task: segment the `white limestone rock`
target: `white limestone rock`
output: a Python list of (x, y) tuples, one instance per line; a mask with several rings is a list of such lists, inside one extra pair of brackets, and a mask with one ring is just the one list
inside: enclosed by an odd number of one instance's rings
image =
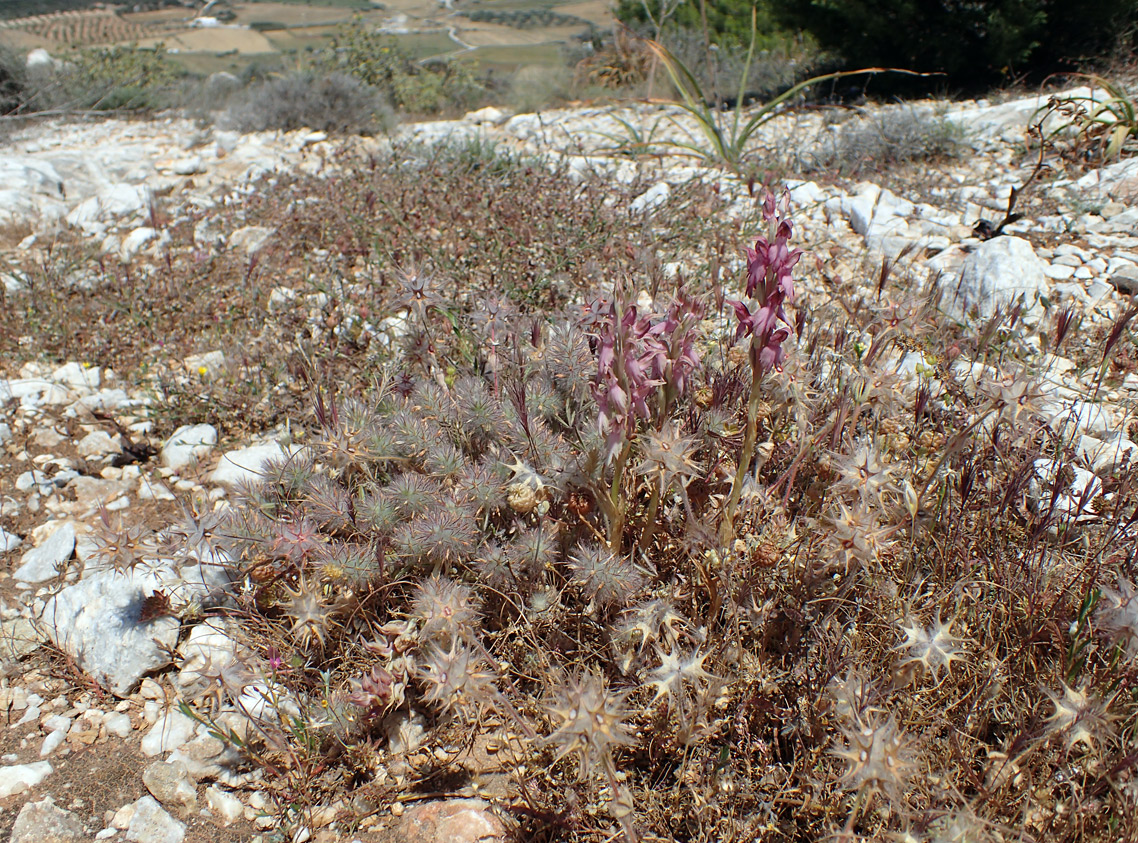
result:
[(169, 807), (183, 819), (187, 818), (197, 809), (197, 792), (185, 764), (180, 762), (155, 761), (143, 771), (143, 782), (152, 795), (162, 804)]
[(241, 484), (257, 484), (264, 480), (264, 468), (268, 461), (295, 454), (302, 449), (296, 445), (282, 446), (278, 441), (270, 442), (230, 451), (223, 456), (209, 479), (215, 485), (233, 486)]
[(80, 667), (119, 696), (127, 695), (143, 674), (169, 664), (168, 652), (176, 644), (179, 625), (177, 618), (163, 617), (143, 623), (138, 622), (143, 600), (161, 588), (169, 591), (178, 581), (172, 572), (157, 573), (139, 568), (125, 574), (112, 570), (100, 571), (64, 589), (48, 601), (42, 615), (42, 626), (50, 639), (73, 658)]
[(240, 819), (244, 812), (244, 805), (236, 796), (219, 788), (214, 784), (205, 791), (205, 797), (207, 805), (214, 815), (221, 821), (222, 825), (227, 827)]
[(0, 798), (5, 798), (25, 791), (38, 785), (54, 771), (50, 762), (41, 761), (27, 764), (6, 766), (0, 766)]
[(1045, 275), (1045, 264), (1037, 257), (1031, 244), (1022, 238), (1010, 236), (1000, 236), (979, 244), (964, 261), (958, 283), (946, 289), (945, 301), (950, 313), (962, 319), (975, 314), (981, 319), (989, 319), (999, 307), (1007, 313), (1021, 297), (1024, 304), (1023, 315), (1025, 319), (1039, 311), (1039, 298), (1046, 295), (1048, 288)]
[(74, 554), (76, 536), (74, 524), (65, 522), (51, 533), (49, 537), (38, 546), (24, 553), (21, 559), (21, 565), (12, 576), (16, 579), (26, 582), (38, 583), (54, 578), (57, 574), (59, 568)]
[(91, 458), (118, 454), (122, 452), (121, 436), (111, 437), (106, 431), (98, 430), (86, 435), (76, 443), (76, 450), (79, 455), (85, 458)]
[(181, 426), (177, 429), (163, 445), (160, 454), (162, 464), (176, 472), (201, 461), (211, 453), (218, 440), (218, 432), (214, 426), (207, 424)]
[(127, 827), (125, 839), (137, 843), (182, 843), (185, 836), (186, 826), (166, 812), (152, 796), (144, 796), (135, 802), (133, 814)]
[(82, 821), (73, 813), (57, 807), (50, 795), (39, 801), (26, 803), (20, 811), (11, 830), (10, 843), (78, 843), (87, 839)]
[(177, 749), (191, 739), (194, 733), (196, 722), (176, 708), (168, 708), (141, 741), (142, 754), (152, 757)]

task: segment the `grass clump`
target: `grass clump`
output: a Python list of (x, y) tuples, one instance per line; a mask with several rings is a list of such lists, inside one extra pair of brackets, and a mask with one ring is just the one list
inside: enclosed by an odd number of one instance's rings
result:
[(966, 133), (964, 128), (931, 108), (906, 105), (897, 105), (865, 111), (832, 127), (807, 165), (807, 169), (822, 169), (853, 177), (868, 172), (879, 172), (888, 167), (913, 162), (941, 160), (958, 156), (966, 147)]
[(323, 75), (307, 72), (299, 72), (265, 81), (244, 89), (233, 98), (218, 121), (220, 126), (247, 132), (273, 129), (286, 131), (308, 128), (341, 134), (357, 134), (372, 133), (390, 128), (395, 121), (392, 109), (379, 91), (353, 77), (338, 73)]

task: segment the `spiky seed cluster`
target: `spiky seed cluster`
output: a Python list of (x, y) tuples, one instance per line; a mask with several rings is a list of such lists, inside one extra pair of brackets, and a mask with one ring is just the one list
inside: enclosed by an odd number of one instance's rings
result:
[(274, 526), (274, 537), (268, 551), (277, 559), (282, 559), (295, 566), (300, 566), (323, 546), (323, 537), (313, 521), (303, 516), (298, 516), (290, 519), (277, 521)]
[(455, 498), (479, 513), (494, 512), (506, 504), (505, 490), (501, 478), (487, 465), (481, 462), (465, 465), (457, 476), (454, 489)]
[(288, 599), (280, 604), (280, 608), (291, 621), (291, 631), (302, 647), (307, 648), (316, 641), (322, 648), (333, 625), (333, 618), (336, 610), (335, 606), (325, 602), (319, 585), (302, 579), (295, 587), (284, 586)]
[(445, 577), (433, 576), (419, 584), (412, 601), (411, 614), (420, 621), (420, 637), (424, 642), (436, 641), (444, 643), (457, 640), (466, 640), (472, 636), (479, 618), (479, 610), (475, 594), (471, 588)]
[(248, 685), (254, 681), (256, 675), (244, 660), (246, 653), (219, 653), (212, 649), (203, 656), (199, 655), (190, 666), (184, 666), (179, 678), (183, 694), (187, 699), (205, 702), (211, 710), (218, 710), (228, 701), (238, 699)]
[(557, 534), (554, 528), (546, 522), (541, 525), (523, 530), (509, 546), (509, 558), (511, 566), (520, 580), (531, 582), (536, 581), (555, 560), (558, 548)]
[(856, 494), (865, 506), (878, 507), (882, 505), (884, 496), (896, 489), (893, 467), (884, 461), (876, 443), (872, 442), (860, 445), (853, 455), (836, 459), (832, 462), (840, 477), (834, 487), (835, 491), (841, 495)]
[(363, 464), (374, 458), (369, 439), (374, 426), (374, 415), (361, 401), (347, 400), (325, 418), (322, 435), (316, 444), (320, 459), (327, 464), (340, 471)]
[(471, 705), (482, 706), (491, 705), (496, 695), (494, 684), (495, 676), (487, 667), (485, 659), (465, 644), (453, 639), (448, 648), (432, 647), (422, 658), (419, 679), (424, 689), (424, 699), (440, 706), (443, 710), (451, 712)]
[(635, 467), (635, 473), (656, 478), (662, 491), (667, 491), (677, 480), (681, 488), (685, 485), (687, 480), (698, 475), (703, 468), (694, 456), (699, 441), (694, 437), (680, 435), (678, 425), (669, 422), (659, 430), (652, 430), (642, 437), (641, 448), (641, 462)]
[(1127, 658), (1131, 660), (1138, 658), (1138, 589), (1128, 580), (1124, 578), (1119, 580), (1117, 589), (1104, 588), (1095, 615), (1095, 623), (1104, 636), (1121, 646)]
[(943, 623), (938, 616), (930, 627), (926, 627), (914, 621), (901, 625), (900, 629), (906, 635), (906, 640), (893, 649), (897, 651), (907, 651), (908, 655), (902, 662), (919, 664), (937, 680), (942, 667), (951, 673), (951, 663), (964, 658), (964, 650), (958, 646), (958, 640), (952, 635), (951, 622)]
[(351, 528), (352, 499), (346, 487), (334, 478), (323, 475), (314, 478), (309, 485), (303, 501), (304, 511), (326, 532), (338, 532)]
[(613, 770), (612, 754), (615, 749), (633, 743), (631, 731), (626, 724), (629, 714), (625, 706), (628, 692), (611, 692), (602, 676), (591, 671), (585, 671), (569, 678), (555, 690), (554, 698), (546, 705), (546, 710), (555, 727), (547, 740), (557, 751), (556, 756), (558, 760), (574, 754), (579, 760), (579, 778), (586, 779), (597, 765), (607, 773)]
[(687, 620), (677, 611), (671, 602), (663, 599), (654, 599), (629, 609), (623, 613), (621, 622), (617, 625), (614, 640), (619, 650), (632, 650), (626, 661), (643, 656), (651, 645), (662, 651), (664, 645), (673, 650), (682, 632), (689, 627)]
[(1065, 683), (1061, 683), (1061, 693), (1046, 692), (1055, 709), (1048, 719), (1049, 729), (1052, 733), (1063, 735), (1068, 751), (1081, 743), (1088, 751), (1095, 751), (1098, 743), (1108, 741), (1114, 733), (1112, 722), (1115, 718), (1109, 712), (1110, 700), (1100, 701), (1089, 696), (1086, 688), (1072, 689)]
[(292, 455), (280, 457), (267, 461), (262, 470), (267, 481), (275, 484), (285, 499), (296, 503), (316, 474), (315, 462), (310, 451), (306, 449)]
[(713, 676), (704, 669), (703, 664), (710, 654), (696, 649), (686, 654), (674, 646), (669, 652), (659, 651), (660, 664), (648, 674), (647, 684), (656, 690), (654, 701), (666, 698), (682, 709), (687, 689), (700, 687), (704, 683), (712, 680)]
[(842, 727), (845, 745), (835, 749), (834, 753), (846, 762), (847, 768), (842, 777), (843, 787), (848, 790), (863, 792), (880, 792), (893, 799), (898, 799), (906, 788), (909, 780), (917, 768), (913, 745), (900, 731), (893, 716), (886, 716), (878, 711), (871, 711)]
[(468, 556), (474, 544), (476, 529), (470, 518), (460, 512), (439, 509), (427, 512), (398, 528), (393, 537), (394, 544), (402, 555), (412, 561), (437, 568)]
[(397, 502), (385, 494), (369, 491), (361, 496), (357, 501), (355, 508), (357, 518), (361, 526), (374, 533), (381, 534), (386, 534), (391, 532), (399, 522), (401, 516)]
[(353, 585), (365, 583), (378, 572), (379, 566), (375, 548), (369, 545), (352, 542), (336, 542), (328, 545), (320, 558), (319, 568), (321, 575), (325, 580)]
[(507, 418), (499, 402), (491, 396), (482, 380), (468, 377), (460, 380), (456, 386), (458, 420), (473, 456), (481, 456), (501, 436), (502, 432), (507, 426)]
[(886, 537), (890, 531), (881, 525), (872, 511), (862, 505), (852, 510), (843, 503), (839, 505), (840, 513), (831, 519), (832, 529), (826, 540), (831, 552), (826, 563), (826, 571), (847, 573), (877, 560), (880, 553), (888, 545)]
[(409, 472), (398, 475), (384, 489), (382, 494), (394, 506), (400, 517), (407, 519), (427, 511), (436, 505), (440, 496), (440, 486), (435, 480), (416, 473)]
[(145, 562), (146, 557), (154, 555), (157, 548), (153, 531), (141, 525), (112, 527), (109, 514), (104, 510), (101, 514), (101, 523), (95, 536), (96, 548), (92, 555), (92, 565), (126, 575)]
[(624, 606), (643, 584), (643, 578), (630, 562), (616, 556), (607, 548), (597, 545), (579, 548), (569, 559), (568, 563), (573, 575), (573, 581), (582, 587), (586, 594), (604, 608)]
[(875, 691), (862, 671), (851, 666), (842, 677), (835, 676), (831, 681), (828, 690), (835, 703), (835, 710), (838, 717), (847, 722), (855, 722), (867, 710), (874, 700)]

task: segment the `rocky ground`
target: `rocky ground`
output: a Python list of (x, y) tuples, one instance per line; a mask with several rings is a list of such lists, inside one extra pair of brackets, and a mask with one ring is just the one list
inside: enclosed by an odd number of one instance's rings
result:
[[(156, 397), (134, 373), (93, 366), (83, 359), (43, 362), (29, 336), (27, 358), (0, 370), (0, 711), (0, 834), (21, 842), (100, 839), (150, 841), (278, 839), (277, 810), (262, 793), (263, 770), (247, 767), (239, 751), (178, 707), (184, 691), (219, 675), (240, 646), (223, 622), (170, 617), (167, 601), (207, 607), (233, 588), (218, 558), (163, 555), (163, 531), (226, 505), (241, 483), (254, 481), (264, 461), (304, 446), (291, 429), (221, 429), (199, 418), (163, 437), (155, 434)], [(1037, 325), (1048, 308), (1072, 307), (1087, 335), (1104, 336), (1138, 290), (1138, 158), (1065, 172), (1060, 158), (1020, 200), (1021, 219), (987, 242), (973, 235), (977, 220), (1002, 220), (1011, 190), (1026, 183), (1034, 162), (1023, 150), (1025, 125), (1044, 100), (1034, 97), (1000, 103), (953, 104), (944, 116), (963, 127), (969, 152), (916, 179), (912, 170), (852, 183), (814, 172), (788, 181), (802, 242), (835, 279), (862, 277), (869, 296), (881, 258), (899, 259), (916, 283), (940, 273), (947, 307), (964, 318), (985, 318), (1024, 295), (1024, 322)], [(66, 231), (108, 259), (161, 271), (168, 226), (272, 185), (263, 176), (295, 170), (319, 174), (338, 166), (340, 145), (317, 133), (237, 135), (169, 119), (148, 121), (54, 122), (25, 127), (0, 147), (0, 244), (13, 262), (49, 252), (57, 231)], [(614, 139), (628, 135), (622, 120), (677, 138), (693, 130), (680, 111), (631, 107), (579, 109), (513, 116), (488, 108), (459, 120), (404, 127), (397, 148), (478, 138), (515, 153), (567, 157), (570, 173), (646, 185), (628, 211), (663, 225), (672, 196), (693, 178), (714, 182), (740, 219), (752, 208), (745, 181), (668, 154), (639, 160), (613, 153)], [(1053, 419), (1078, 427), (1079, 488), (1102, 487), (1119, 461), (1137, 452), (1131, 404), (1138, 393), (1138, 376), (1129, 374), (1118, 389), (1095, 389), (1080, 362), (1055, 357), (1045, 377)], [(292, 839), (487, 839), (506, 835), (504, 825), (477, 800), (383, 805), (351, 830), (336, 821), (345, 805), (312, 806)], [(277, 234), (270, 228), (238, 224), (221, 229), (211, 216), (193, 230), (201, 246), (255, 256)], [(107, 568), (106, 527), (111, 516), (133, 523), (151, 558), (125, 575)], [(813, 114), (772, 121), (759, 140), (769, 148), (830, 132), (823, 117)], [(216, 350), (185, 356), (165, 376), (191, 383), (225, 367), (225, 355)], [(266, 305), (271, 313), (297, 309), (305, 319), (320, 320), (320, 296), (281, 286)], [(239, 709), (218, 713), (215, 723), (242, 735), (249, 722)], [(384, 154), (391, 140), (354, 139), (349, 155)], [(243, 704), (248, 711), (264, 704), (266, 686), (250, 682)], [(14, 271), (2, 276), (10, 297), (21, 293), (22, 275)], [(987, 377), (984, 361), (957, 361), (979, 379)]]

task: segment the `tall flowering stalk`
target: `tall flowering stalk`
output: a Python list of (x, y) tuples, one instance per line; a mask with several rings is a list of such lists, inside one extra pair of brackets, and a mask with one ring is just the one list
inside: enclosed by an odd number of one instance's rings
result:
[(780, 369), (787, 354), (782, 343), (789, 337), (791, 324), (783, 305), (795, 301), (792, 271), (802, 254), (799, 248), (790, 248), (788, 244), (793, 234), (792, 224), (789, 219), (789, 193), (784, 193), (778, 201), (769, 191), (763, 203), (763, 215), (767, 225), (767, 234), (757, 238), (754, 247), (746, 249), (747, 265), (746, 300), (731, 301), (737, 320), (736, 341), (744, 337), (750, 337), (749, 357), (752, 373), (745, 437), (722, 526), (721, 538), (726, 542), (734, 533), (734, 517), (754, 454), (757, 436), (757, 423), (761, 382), (766, 373), (773, 369)]
[(686, 390), (692, 373), (699, 365), (699, 354), (695, 347), (697, 328), (702, 309), (694, 299), (679, 297), (664, 314), (639, 315), (636, 306), (624, 303), (617, 297), (610, 301), (593, 303), (590, 322), (598, 366), (593, 385), (593, 394), (598, 406), (598, 425), (605, 438), (605, 459), (615, 467), (608, 493), (601, 503), (609, 522), (609, 545), (614, 554), (619, 552), (627, 508), (622, 498), (624, 475), (639, 421), (648, 422), (655, 416), (657, 427), (666, 420), (675, 402)]

